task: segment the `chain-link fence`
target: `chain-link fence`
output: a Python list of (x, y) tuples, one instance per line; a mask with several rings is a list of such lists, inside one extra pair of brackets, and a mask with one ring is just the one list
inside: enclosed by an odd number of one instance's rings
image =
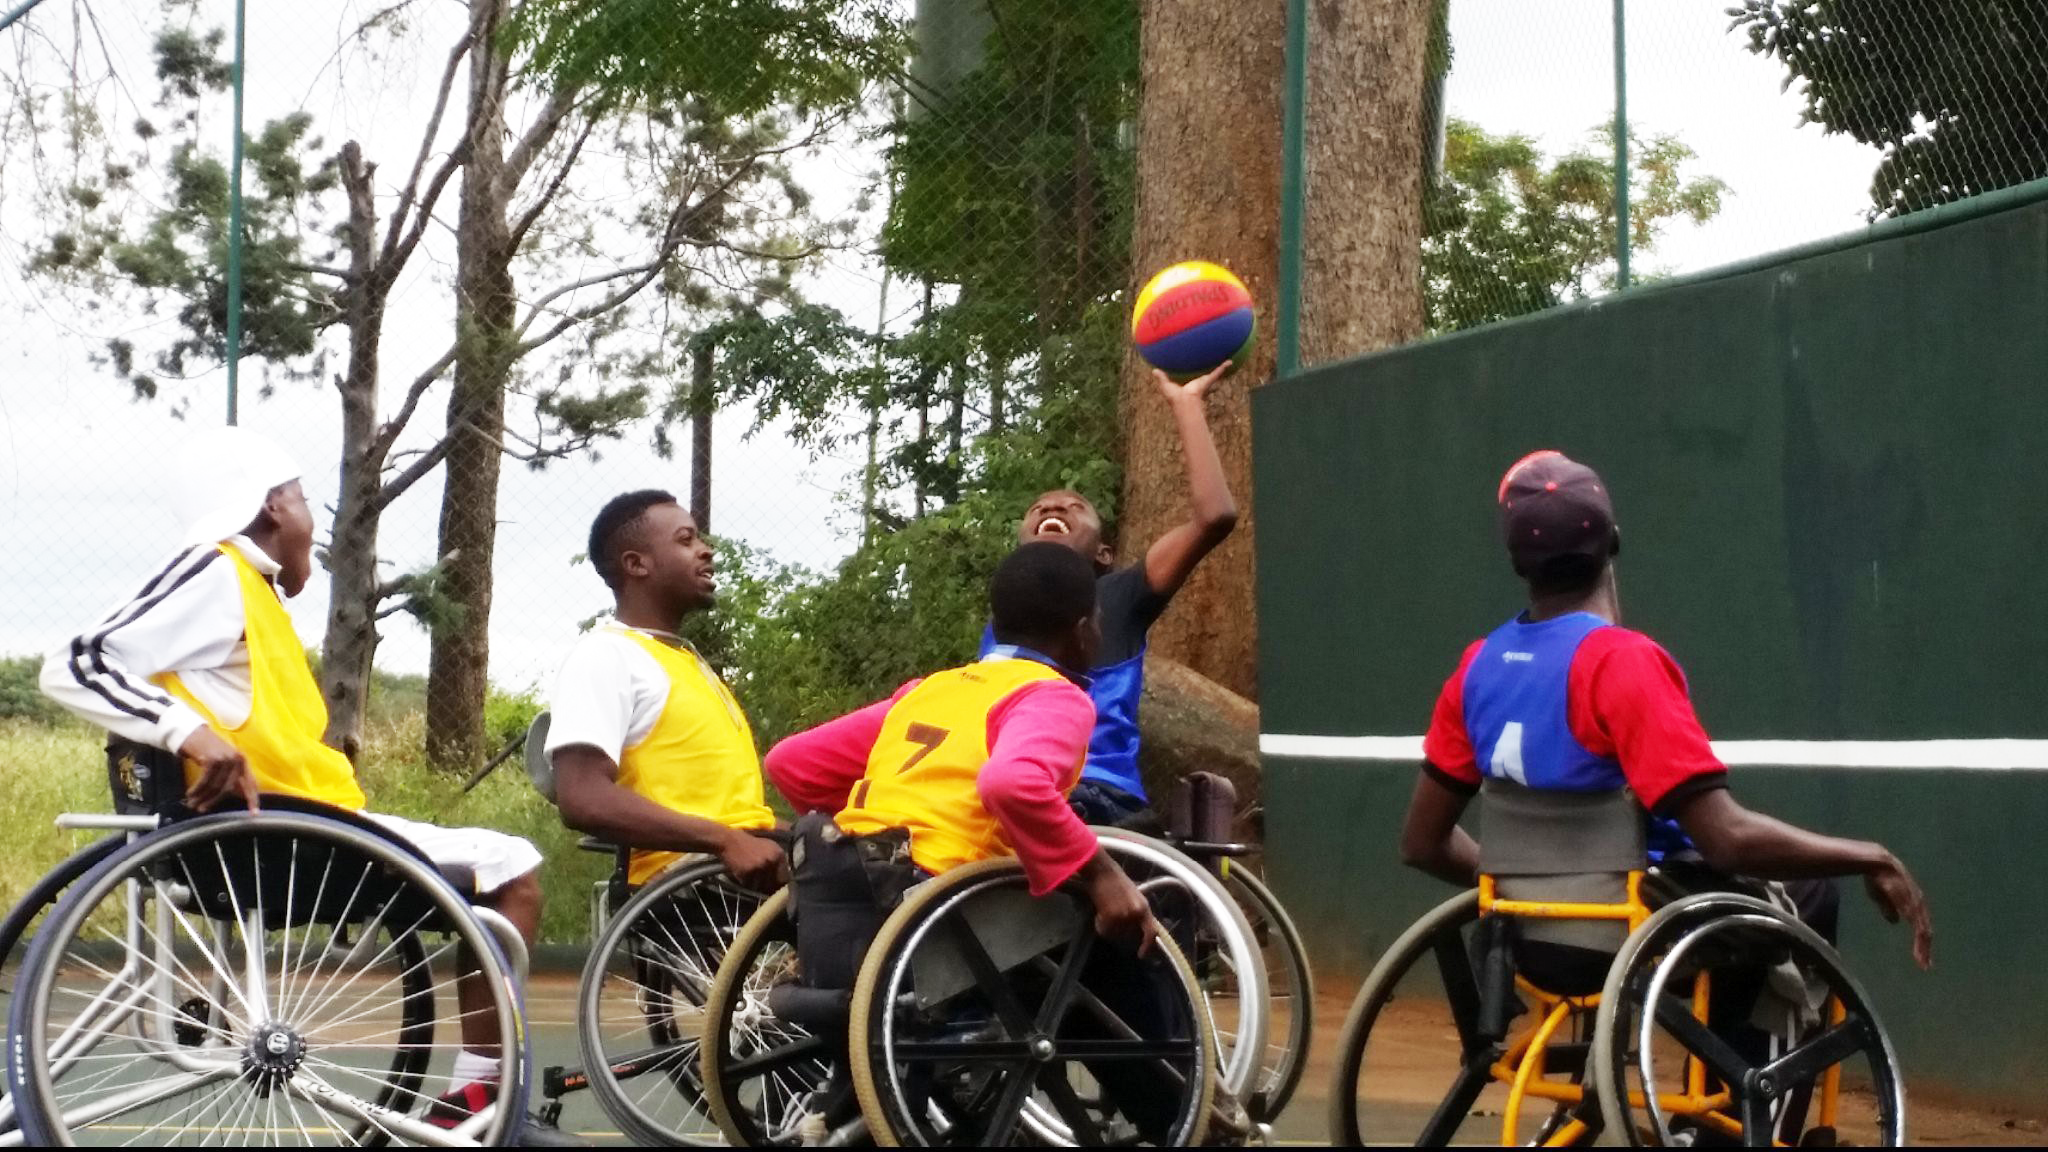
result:
[[(650, 485), (672, 490), (722, 542), (725, 612), (698, 639), (733, 671), (765, 738), (972, 649), (980, 627), (982, 578), (1034, 493), (1070, 483), (1115, 506), (1115, 403), (1129, 265), (1138, 53), (1136, 0), (976, 5), (757, 0), (725, 5), (537, 0), (367, 5), (347, 0), (247, 11), (245, 84), (236, 85), (236, 5), (228, 0), (109, 4), (85, 0), (39, 6), (7, 31), (4, 179), (7, 307), (23, 328), (7, 392), (9, 525), (24, 542), (3, 564), (10, 595), (0, 652), (44, 652), (133, 591), (177, 540), (155, 473), (182, 428), (233, 418), (290, 444), (321, 510), (327, 572), (292, 609), (322, 668), (338, 732), (364, 703), (369, 669), (430, 678), (427, 730), (449, 760), (475, 762), (504, 736), (475, 734), (486, 677), (503, 692), (544, 688), (557, 661), (610, 597), (581, 557), (591, 517), (609, 495)], [(225, 371), (231, 338), (243, 353), (235, 387)], [(231, 151), (238, 100), (246, 147)]]
[[(1429, 331), (1439, 334), (1616, 289), (1625, 259), (1631, 284), (1697, 272), (2048, 176), (2048, 11), (2035, 2), (1894, 0), (1854, 3), (1756, 0), (1621, 4), (1610, 0), (1451, 0), (1447, 8), (1448, 70), (1431, 78), (1432, 180), (1425, 192), (1424, 266)], [(1625, 236), (1616, 231), (1618, 193), (1624, 189), (1631, 224)], [(1626, 152), (1616, 150), (1616, 106), (1626, 118)]]
[[(372, 668), (436, 680), (431, 729), (457, 762), (487, 755), (502, 734), (477, 735), (485, 685), (535, 689), (608, 595), (580, 557), (591, 515), (610, 494), (650, 485), (674, 490), (723, 541), (728, 608), (702, 635), (769, 736), (965, 654), (980, 627), (980, 579), (1034, 492), (1081, 487), (1113, 517), (1119, 491), (1118, 396), (1131, 284), (1143, 59), (1138, 0), (733, 0), (475, 0), (461, 4), (322, 0), (250, 9), (239, 88), (233, 0), (49, 0), (5, 30), (0, 203), (6, 309), (17, 327), (4, 402), (8, 530), (0, 653), (42, 652), (127, 595), (175, 540), (156, 472), (179, 428), (226, 419), (229, 315), (242, 353), (236, 416), (292, 445), (326, 514), (328, 572), (293, 609), (343, 715), (363, 701), (334, 687)], [(1420, 262), (1426, 334), (1474, 327), (1624, 286), (1691, 272), (2048, 176), (2048, 22), (2039, 5), (2004, 0), (1614, 4), (1611, 0), (1449, 0), (1425, 72)], [(239, 97), (245, 129), (237, 210), (232, 122)], [(1310, 89), (1309, 117), (1344, 114)], [(231, 251), (242, 304), (228, 307)]]

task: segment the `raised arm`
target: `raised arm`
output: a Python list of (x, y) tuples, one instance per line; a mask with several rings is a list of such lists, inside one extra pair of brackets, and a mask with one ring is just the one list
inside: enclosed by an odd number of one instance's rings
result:
[(1184, 454), (1190, 512), (1189, 519), (1160, 536), (1146, 552), (1144, 564), (1147, 582), (1154, 593), (1168, 597), (1179, 589), (1204, 557), (1227, 538), (1236, 524), (1238, 513), (1206, 416), (1204, 401), (1208, 389), (1232, 367), (1228, 361), (1210, 373), (1185, 384), (1177, 384), (1164, 373), (1154, 369), (1155, 382), (1173, 414)]

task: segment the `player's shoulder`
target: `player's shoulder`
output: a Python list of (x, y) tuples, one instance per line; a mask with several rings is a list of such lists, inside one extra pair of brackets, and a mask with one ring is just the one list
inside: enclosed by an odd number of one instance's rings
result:
[(1665, 647), (1647, 634), (1616, 624), (1609, 624), (1594, 629), (1582, 640), (1579, 651), (1582, 656), (1601, 658), (1618, 655), (1655, 658), (1665, 660), (1674, 659)]

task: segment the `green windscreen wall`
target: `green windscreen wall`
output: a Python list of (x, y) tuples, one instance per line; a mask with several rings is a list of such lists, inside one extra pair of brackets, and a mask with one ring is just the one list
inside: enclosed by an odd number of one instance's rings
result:
[[(1659, 639), (1685, 667), (1700, 714), (1716, 740), (2048, 739), (2048, 203), (2016, 196), (2010, 206), (1712, 278), (1659, 286), (1320, 369), (1259, 391), (1254, 398), (1262, 730), (1271, 735), (1416, 736), (1464, 646), (1518, 610), (1521, 596), (1496, 535), (1494, 489), (1505, 466), (1531, 449), (1558, 448), (1602, 471), (1613, 493), (1625, 543), (1618, 570), (1626, 623)], [(1895, 1031), (1915, 1082), (2039, 1105), (2048, 1068), (2048, 881), (2038, 875), (2048, 844), (2048, 771), (1743, 766), (1732, 777), (1745, 802), (1834, 833), (1885, 840), (1925, 881), (1936, 914), (1939, 962), (1930, 976), (1911, 969), (1903, 935), (1878, 921), (1856, 884), (1844, 886), (1845, 949)], [(1414, 777), (1413, 763), (1267, 754), (1269, 870), (1325, 969), (1353, 977), (1444, 889), (1399, 869), (1393, 838)]]

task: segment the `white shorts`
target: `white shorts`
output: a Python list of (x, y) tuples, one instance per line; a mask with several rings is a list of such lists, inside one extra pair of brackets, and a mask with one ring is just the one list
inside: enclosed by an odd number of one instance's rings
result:
[(490, 894), (513, 880), (539, 868), (543, 858), (538, 850), (523, 838), (478, 828), (449, 828), (365, 810), (359, 814), (378, 823), (409, 842), (439, 867), (466, 869), (474, 875), (477, 894)]

